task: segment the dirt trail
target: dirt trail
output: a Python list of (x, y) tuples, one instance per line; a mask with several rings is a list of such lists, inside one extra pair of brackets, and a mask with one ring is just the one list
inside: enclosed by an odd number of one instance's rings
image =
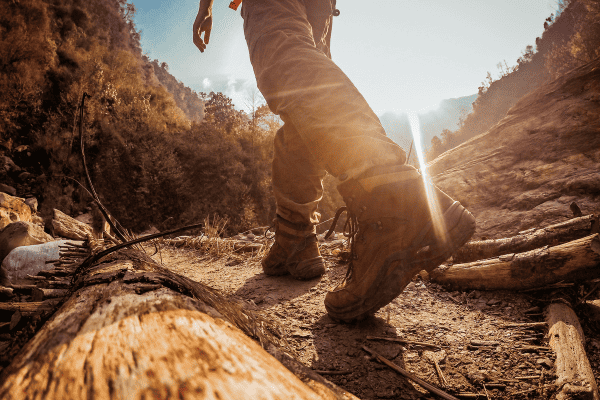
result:
[[(363, 399), (427, 399), (435, 397), (383, 365), (371, 360), (361, 346), (366, 345), (421, 378), (439, 387), (444, 387), (432, 361), (436, 358), (447, 384), (445, 390), (455, 395), (462, 393), (480, 394), (479, 398), (500, 399), (550, 398), (554, 392), (554, 354), (543, 350), (528, 352), (518, 348), (525, 345), (547, 346), (546, 330), (529, 330), (504, 326), (516, 323), (542, 321), (541, 311), (526, 311), (545, 304), (528, 295), (509, 292), (448, 292), (435, 284), (416, 278), (401, 295), (371, 318), (356, 324), (337, 324), (328, 317), (323, 305), (325, 293), (344, 278), (346, 267), (333, 257), (328, 257), (328, 272), (320, 279), (302, 282), (286, 277), (269, 277), (262, 273), (258, 257), (229, 256), (216, 260), (193, 250), (164, 247), (154, 257), (176, 272), (208, 285), (227, 294), (235, 295), (252, 302), (287, 329), (289, 342), (299, 360), (312, 369), (321, 371), (328, 379)], [(600, 336), (586, 328), (588, 355), (595, 371), (600, 371)], [(367, 336), (395, 337), (410, 341), (425, 342), (440, 347), (434, 348), (376, 340), (368, 340)]]

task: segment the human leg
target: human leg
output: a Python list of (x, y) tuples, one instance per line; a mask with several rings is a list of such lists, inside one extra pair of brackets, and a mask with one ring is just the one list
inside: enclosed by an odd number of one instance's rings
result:
[(386, 137), (378, 118), (352, 83), (336, 64), (317, 48), (304, 3), (297, 0), (248, 0), (243, 3), (244, 29), (258, 85), (272, 111), (279, 115), (286, 124), (293, 125), (314, 159), (335, 177), (344, 174), (356, 175), (373, 166), (405, 162), (404, 151), (390, 139)]
[(338, 319), (351, 320), (371, 314), (398, 295), (417, 271), (435, 268), (471, 237), (475, 228), (475, 221), (471, 214), (422, 177), (414, 168), (404, 165), (405, 155), (401, 148), (387, 138), (376, 116), (343, 72), (326, 56), (317, 49), (303, 4), (295, 0), (246, 0), (245, 31), (259, 88), (273, 111), (281, 116), (285, 123), (294, 127), (315, 160), (327, 170), (342, 181), (338, 188), (348, 207), (353, 258), (346, 281), (326, 296), (325, 305), (329, 314)]
[(268, 275), (281, 275), (289, 273), (297, 279), (309, 279), (322, 275), (325, 271), (324, 261), (319, 252), (315, 226), (320, 216), (317, 211), (318, 203), (322, 197), (323, 191), (322, 180), (325, 174), (324, 170), (318, 167), (292, 126), (286, 124), (278, 130), (274, 140), (273, 181), (273, 189), (277, 206), (277, 216), (274, 222), (275, 236), (275, 241), (266, 257), (262, 261), (263, 271)]

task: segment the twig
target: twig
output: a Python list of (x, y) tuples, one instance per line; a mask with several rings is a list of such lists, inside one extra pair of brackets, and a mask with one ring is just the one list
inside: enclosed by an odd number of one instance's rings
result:
[(591, 294), (595, 292), (598, 287), (600, 286), (600, 282), (596, 282), (596, 283), (588, 293), (582, 298), (577, 302), (577, 305), (582, 304)]
[(439, 378), (442, 386), (444, 387), (448, 387), (448, 383), (437, 361), (438, 360), (432, 359), (433, 363)]
[(485, 385), (485, 383), (483, 383), (483, 386), (486, 396), (487, 399), (490, 400), (489, 394)]
[(507, 324), (502, 326), (505, 328), (521, 328), (525, 329), (542, 328), (546, 328), (547, 326), (547, 322), (534, 322), (532, 323), (521, 323)]
[(540, 375), (531, 375), (529, 376), (519, 376), (515, 377), (515, 379), (522, 380), (528, 380), (537, 379), (541, 377)]
[(428, 383), (417, 377), (388, 360), (376, 352), (372, 350), (365, 346), (361, 348), (373, 356), (378, 360), (402, 375), (418, 384), (427, 390), (445, 399), (450, 400), (458, 400), (457, 398)]
[(319, 370), (315, 370), (313, 371), (321, 375), (343, 375), (350, 374), (353, 372), (351, 371), (335, 371)]
[(86, 268), (107, 255), (126, 247), (161, 237), (171, 234), (202, 227), (204, 225), (201, 223), (174, 229), (172, 230), (150, 235), (139, 238), (123, 243), (114, 246), (89, 257), (84, 260), (78, 268), (77, 272), (81, 271), (82, 269)]
[[(514, 396), (515, 395), (529, 393), (533, 391), (539, 390), (539, 387), (535, 387), (535, 388), (523, 390), (523, 391), (516, 392), (510, 393)], [(554, 385), (552, 384), (545, 384), (547, 385), (543, 385), (542, 389), (548, 388), (550, 387), (554, 387)]]
[(121, 231), (122, 227), (115, 218), (114, 220), (121, 230), (117, 228), (111, 219), (108, 211), (100, 201), (98, 196), (93, 186), (86, 163), (84, 148), (83, 126), (84, 110), (85, 101), (86, 97), (92, 97), (87, 92), (83, 92), (80, 108), (79, 133), (80, 137), (80, 148), (83, 166), (87, 182), (91, 193), (101, 212), (111, 228), (122, 242), (126, 242), (128, 239)]
[(395, 337), (394, 338), (390, 337), (368, 336), (367, 335), (367, 340), (382, 340), (401, 343), (406, 344), (433, 348), (441, 350), (442, 349), (440, 346), (433, 344), (421, 342), (411, 341)]
[(541, 287), (526, 289), (519, 291), (522, 293), (538, 291), (553, 289), (561, 288), (565, 288), (574, 286), (574, 283), (568, 283), (558, 282), (558, 283), (550, 285), (543, 287)]

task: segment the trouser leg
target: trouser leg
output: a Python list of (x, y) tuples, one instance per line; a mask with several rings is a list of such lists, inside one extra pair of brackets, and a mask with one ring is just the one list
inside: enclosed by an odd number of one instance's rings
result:
[(243, 4), (244, 29), (258, 86), (272, 111), (281, 116), (285, 124), (293, 126), (317, 164), (335, 176), (346, 174), (353, 176), (373, 166), (405, 162), (404, 151), (387, 137), (377, 117), (345, 74), (324, 54), (316, 46), (303, 0), (245, 0)]
[(272, 174), (273, 190), (277, 206), (277, 214), (286, 220), (298, 224), (315, 224), (319, 222), (318, 203), (322, 199), (323, 191), (322, 181), (325, 175), (325, 170), (314, 161), (308, 150), (292, 125), (286, 123), (276, 134), (274, 142), (274, 154)]
[[(292, 124), (285, 124), (277, 132), (274, 142), (274, 154), (272, 172), (273, 190), (277, 206), (277, 214), (286, 220), (298, 224), (309, 225), (318, 223), (321, 215), (317, 212), (319, 203), (323, 195), (323, 187), (322, 183), (326, 172), (313, 158), (305, 144)], [(322, 53), (330, 57), (331, 8), (329, 0), (305, 0), (306, 8), (310, 10), (307, 14), (308, 19), (316, 46)]]

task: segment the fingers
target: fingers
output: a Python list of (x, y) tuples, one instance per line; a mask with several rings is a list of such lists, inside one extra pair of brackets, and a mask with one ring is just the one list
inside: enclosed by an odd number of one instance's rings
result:
[[(205, 49), (209, 42), (212, 25), (212, 19), (213, 18), (209, 17), (202, 20), (202, 19), (197, 18), (194, 24), (193, 29), (193, 41), (197, 48), (203, 53)], [(204, 40), (201, 38), (203, 32), (204, 34)]]
[(205, 35), (204, 36), (204, 42), (207, 46), (209, 43), (209, 42), (211, 31), (211, 27), (207, 27), (209, 28), (204, 31)]

